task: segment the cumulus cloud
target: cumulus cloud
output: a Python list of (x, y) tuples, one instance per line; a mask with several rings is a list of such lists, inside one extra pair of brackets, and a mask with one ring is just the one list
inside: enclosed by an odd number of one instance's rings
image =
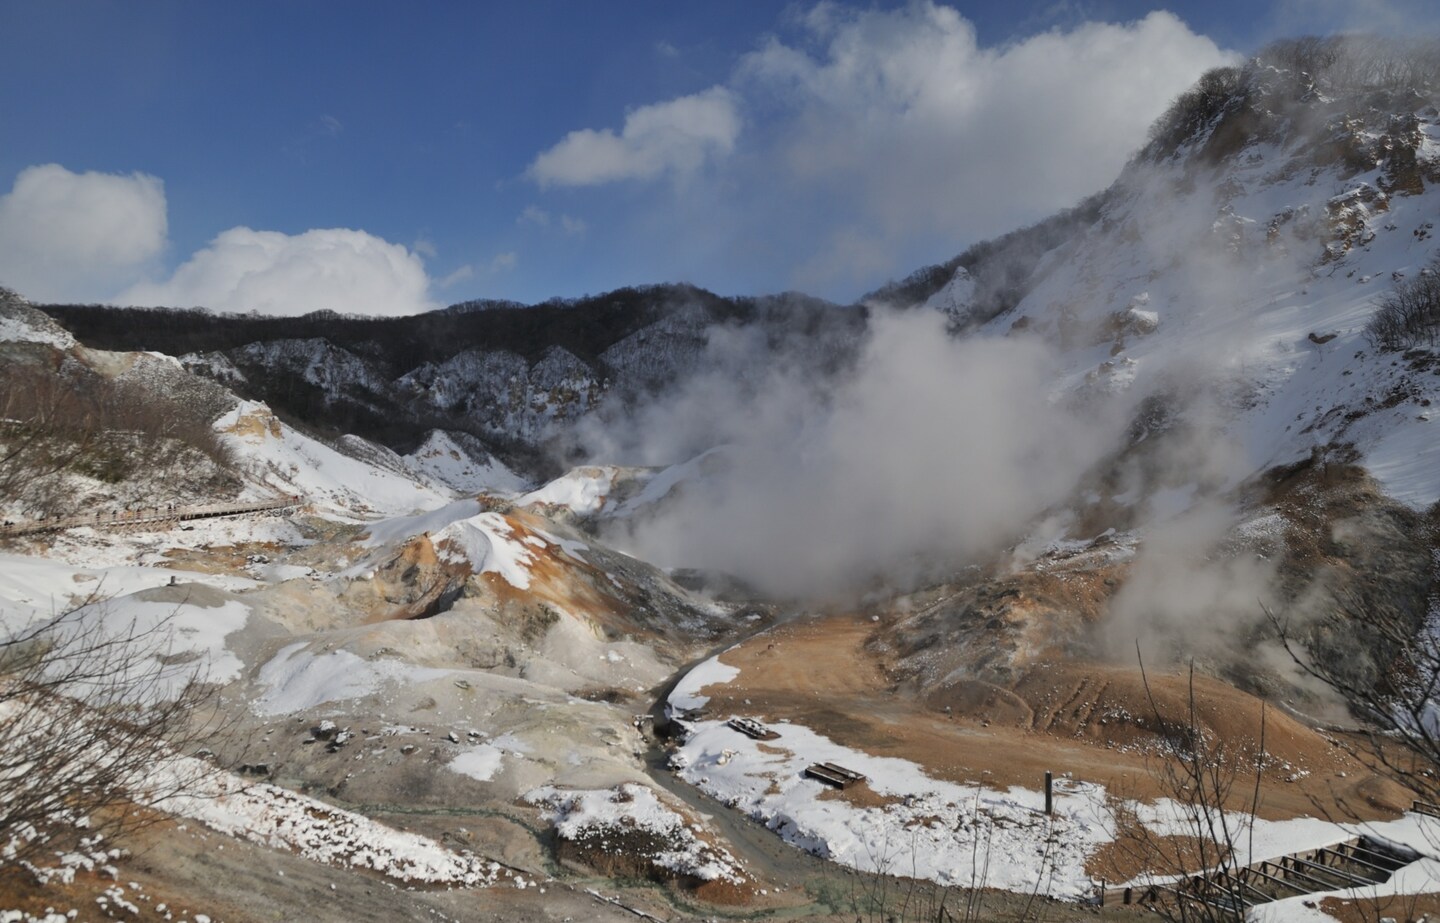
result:
[(264, 314), (295, 315), (320, 310), (366, 315), (412, 314), (433, 307), (428, 297), (429, 281), (421, 258), (409, 249), (356, 229), (315, 229), (296, 235), (238, 227), (220, 233), (208, 246), (195, 254), (164, 281), (136, 284), (118, 298), (118, 303), (136, 305), (202, 306), (225, 312), (257, 311)]
[(740, 132), (741, 122), (732, 92), (722, 87), (714, 87), (704, 92), (638, 108), (628, 113), (621, 131), (584, 129), (571, 132), (556, 145), (538, 155), (527, 170), (527, 175), (541, 186), (587, 186), (623, 180), (652, 179), (665, 175), (689, 175), (711, 158), (731, 152)]
[[(766, 41), (741, 59), (721, 89), (632, 111), (621, 134), (578, 130), (535, 160), (528, 175), (543, 185), (575, 185), (658, 178), (675, 162), (694, 165), (710, 153), (728, 153), (705, 178), (663, 202), (676, 224), (726, 226), (734, 262), (746, 266), (758, 251), (783, 254), (793, 275), (780, 283), (829, 293), (916, 268), (915, 252), (935, 257), (937, 241), (958, 248), (1039, 219), (1107, 186), (1143, 141), (1150, 123), (1204, 71), (1235, 59), (1171, 13), (1157, 12), (1129, 23), (1090, 22), (1048, 30), (999, 46), (982, 46), (972, 23), (950, 6), (919, 0), (894, 11), (821, 3), (795, 19), (796, 28)], [(714, 107), (715, 118), (685, 121), (724, 127), (708, 133), (674, 127), (683, 111)]]
[(0, 198), (0, 283), (39, 301), (97, 300), (138, 279), (145, 268), (163, 253), (167, 236), (166, 199), (162, 180), (147, 174), (75, 173), (56, 163), (29, 167), (19, 173), (10, 192)]
[(992, 235), (1069, 205), (1108, 184), (1144, 138), (1151, 121), (1204, 71), (1232, 58), (1170, 13), (1156, 12), (1129, 24), (1087, 23), (1067, 31), (1051, 30), (1001, 48), (980, 47), (973, 26), (952, 8), (918, 2), (900, 10), (858, 12), (830, 5), (818, 6), (803, 20), (811, 48), (772, 41), (743, 60), (736, 78), (748, 97), (767, 100), (778, 112), (773, 161), (790, 181), (825, 196), (846, 196), (854, 212), (832, 235), (840, 242), (865, 227), (895, 242), (909, 235), (938, 233), (968, 239)]

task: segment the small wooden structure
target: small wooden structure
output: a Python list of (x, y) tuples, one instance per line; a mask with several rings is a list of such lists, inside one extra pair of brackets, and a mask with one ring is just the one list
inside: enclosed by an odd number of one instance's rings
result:
[(772, 740), (780, 738), (779, 734), (753, 719), (741, 717), (731, 717), (726, 723), (730, 728), (757, 740)]
[(1412, 811), (1432, 817), (1440, 818), (1440, 806), (1424, 801), (1417, 800), (1413, 802)]
[(832, 763), (815, 763), (805, 769), (803, 775), (839, 789), (845, 789), (857, 783), (867, 781), (864, 775)]

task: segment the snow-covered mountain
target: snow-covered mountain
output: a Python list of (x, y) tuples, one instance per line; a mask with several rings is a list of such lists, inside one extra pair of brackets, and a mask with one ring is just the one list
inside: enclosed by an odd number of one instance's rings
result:
[[(1072, 212), (967, 252), (944, 266), (931, 267), (872, 297), (942, 311), (969, 337), (1038, 336), (1056, 349), (1055, 384), (1064, 389), (1158, 393), (1202, 365), (1212, 384), (1223, 381), (1234, 399), (1224, 425), (1243, 443), (1253, 470), (1297, 460), (1317, 450), (1352, 444), (1390, 494), (1422, 509), (1440, 499), (1440, 437), (1428, 426), (1438, 384), (1427, 341), (1416, 351), (1378, 349), (1365, 331), (1383, 297), (1435, 268), (1440, 245), (1432, 230), (1440, 211), (1440, 121), (1436, 97), (1396, 78), (1378, 86), (1351, 67), (1333, 63), (1313, 74), (1282, 66), (1323, 62), (1286, 59), (1273, 51), (1241, 68), (1227, 69), (1177, 103), (1112, 187)], [(1010, 298), (994, 299), (1002, 278), (1012, 284)]]

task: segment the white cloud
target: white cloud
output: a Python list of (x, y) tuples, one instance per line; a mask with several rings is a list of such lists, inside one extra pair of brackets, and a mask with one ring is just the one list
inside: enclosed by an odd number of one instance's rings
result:
[(638, 108), (628, 113), (621, 131), (584, 129), (571, 132), (555, 146), (539, 154), (527, 169), (527, 175), (541, 186), (588, 186), (622, 180), (653, 179), (668, 174), (686, 177), (711, 158), (731, 152), (740, 132), (741, 121), (731, 92), (723, 87), (714, 87), (701, 93)]
[(498, 254), (491, 259), (489, 266), (489, 273), (495, 274), (513, 269), (516, 265), (518, 261), (518, 254), (513, 251), (507, 251)]
[(582, 236), (588, 229), (587, 223), (582, 219), (566, 214), (555, 216), (534, 204), (526, 206), (516, 220), (516, 224), (522, 227), (531, 227), (548, 230), (554, 224), (567, 236)]
[(140, 277), (143, 270), (164, 251), (167, 235), (166, 199), (162, 180), (146, 174), (74, 173), (55, 163), (26, 168), (17, 175), (11, 191), (0, 199), (0, 282), (37, 301), (98, 300)]
[(225, 312), (257, 311), (264, 314), (293, 315), (329, 309), (345, 314), (382, 315), (410, 314), (434, 307), (428, 298), (429, 282), (421, 257), (405, 247), (355, 229), (315, 229), (296, 235), (238, 227), (223, 232), (162, 282), (137, 284), (119, 297), (117, 303), (139, 305), (202, 306)]
[(436, 287), (446, 289), (462, 281), (468, 280), (474, 276), (474, 271), (473, 266), (469, 264), (465, 264), (447, 275), (435, 283)]
[(539, 228), (548, 228), (551, 223), (551, 217), (548, 211), (532, 204), (524, 208), (516, 221), (517, 225), (523, 226), (531, 226)]
[[(631, 111), (621, 132), (578, 130), (535, 159), (528, 176), (542, 185), (590, 185), (621, 180), (660, 179), (678, 162), (692, 167), (709, 155), (714, 168), (660, 194), (638, 223), (652, 239), (663, 224), (678, 250), (719, 276), (744, 270), (753, 277), (757, 255), (793, 272), (768, 284), (795, 284), (837, 296), (917, 268), (917, 252), (934, 258), (1043, 217), (1107, 186), (1145, 139), (1148, 127), (1202, 72), (1236, 59), (1167, 11), (1126, 23), (1085, 22), (1070, 28), (1053, 28), (998, 46), (981, 46), (972, 23), (953, 8), (923, 0), (890, 11), (821, 2), (793, 20), (793, 31), (768, 39), (741, 59), (722, 88)], [(704, 98), (712, 102), (719, 128), (709, 134), (673, 127)], [(704, 228), (721, 252), (694, 254), (696, 230)]]
[(741, 61), (736, 80), (747, 99), (762, 99), (777, 112), (770, 161), (788, 180), (819, 195), (844, 197), (852, 210), (849, 226), (837, 229), (841, 240), (863, 227), (895, 238), (937, 233), (970, 238), (998, 233), (1067, 205), (1106, 186), (1143, 139), (1152, 120), (1205, 70), (1231, 61), (1231, 57), (1170, 13), (1156, 12), (1129, 24), (1087, 23), (1068, 31), (1051, 30), (999, 48), (980, 47), (973, 26), (953, 9), (923, 1), (895, 11), (856, 11), (823, 3), (803, 19), (812, 51), (773, 40)]

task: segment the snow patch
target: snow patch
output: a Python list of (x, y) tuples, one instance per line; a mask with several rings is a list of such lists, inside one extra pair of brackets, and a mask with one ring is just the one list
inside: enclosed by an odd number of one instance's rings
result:
[(607, 466), (576, 468), (536, 490), (521, 497), (517, 502), (522, 506), (536, 505), (553, 506), (568, 509), (577, 515), (594, 515), (604, 506), (613, 487), (617, 474), (617, 469)]
[(708, 659), (689, 671), (675, 686), (667, 701), (667, 710), (673, 714), (678, 714), (702, 708), (709, 701), (708, 697), (700, 694), (700, 690), (711, 685), (727, 684), (740, 675), (740, 669), (720, 662), (718, 655)]
[(513, 528), (502, 515), (491, 511), (446, 526), (435, 535), (434, 540), (440, 558), (454, 562), (468, 562), (475, 573), (497, 573), (517, 589), (529, 589), (531, 578), (529, 568), (535, 561), (535, 555), (520, 542), (512, 539)]
[(523, 800), (543, 808), (546, 819), (551, 821), (562, 839), (612, 850), (633, 847), (635, 831), (643, 832), (647, 847), (640, 857), (659, 867), (704, 881), (722, 880), (739, 883), (745, 880), (737, 861), (729, 852), (696, 837), (685, 817), (663, 804), (650, 787), (632, 783), (607, 790), (563, 790), (548, 786), (527, 792)]
[(464, 749), (446, 765), (452, 771), (469, 777), (478, 781), (491, 781), (501, 768), (505, 754), (504, 750), (490, 743), (486, 743)]
[[(794, 845), (840, 864), (864, 871), (911, 875), (949, 886), (988, 887), (1029, 892), (1038, 880), (1052, 897), (1075, 900), (1091, 894), (1095, 883), (1085, 871), (1086, 859), (1114, 837), (1115, 823), (1102, 786), (1064, 780), (1057, 786), (1054, 817), (1044, 815), (1044, 793), (1016, 787), (1001, 791), (978, 785), (963, 785), (931, 778), (916, 764), (902, 759), (875, 756), (837, 744), (803, 726), (781, 722), (768, 727), (781, 736), (763, 745), (719, 721), (698, 722), (680, 751), (681, 777), (724, 803), (755, 818)], [(870, 790), (891, 801), (882, 807), (858, 807), (842, 799), (822, 798), (830, 789), (803, 774), (807, 765), (829, 761), (867, 776)]]
[(467, 852), (455, 853), (430, 838), (389, 828), (368, 818), (270, 784), (249, 782), (231, 775), (216, 772), (190, 758), (177, 758), (174, 765), (157, 769), (158, 791), (166, 791), (168, 779), (179, 771), (196, 780), (189, 794), (167, 797), (161, 804), (166, 811), (204, 823), (212, 829), (275, 849), (292, 849), (308, 859), (333, 865), (371, 870), (404, 882), (475, 887), (491, 886), (505, 873), (498, 864)]
[(422, 683), (448, 675), (449, 671), (422, 667), (388, 659), (367, 661), (348, 651), (337, 650), (322, 654), (306, 652), (307, 642), (302, 641), (286, 646), (260, 669), (258, 679), (268, 689), (253, 702), (255, 713), (264, 716), (290, 714), (328, 703), (356, 698), (377, 692), (387, 683)]

